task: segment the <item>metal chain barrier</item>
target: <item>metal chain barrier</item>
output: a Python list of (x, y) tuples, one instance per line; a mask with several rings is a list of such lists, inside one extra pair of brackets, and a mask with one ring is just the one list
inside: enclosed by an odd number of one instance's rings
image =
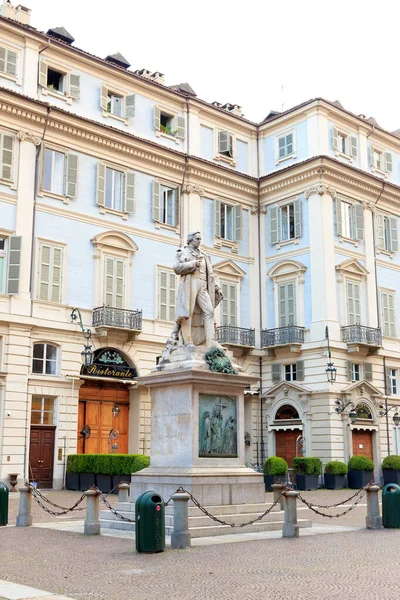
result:
[[(56, 516), (60, 516), (65, 515), (75, 510), (84, 510), (85, 507), (79, 508), (78, 507), (85, 499), (85, 495), (83, 494), (72, 507), (68, 508), (61, 506), (57, 505), (47, 498), (38, 490), (32, 486), (28, 483), (25, 484), (30, 490), (33, 497), (39, 506), (46, 512), (51, 515)], [(58, 512), (52, 510), (45, 506), (44, 501), (51, 505), (62, 510)]]
[[(107, 508), (118, 518), (126, 522), (133, 523), (135, 523), (135, 519), (130, 519), (124, 516), (114, 509), (111, 505), (107, 500), (105, 495), (95, 486), (93, 486), (89, 489), (93, 489), (98, 492), (100, 498)], [(172, 497), (170, 497), (167, 502), (164, 502), (164, 506), (168, 506), (172, 499)]]
[[(357, 506), (365, 495), (367, 490), (374, 482), (370, 482), (366, 488), (362, 488), (346, 500), (330, 505), (319, 505), (313, 504), (309, 502), (299, 494), (298, 497), (302, 503), (315, 513), (321, 516), (329, 518), (338, 518), (346, 515)], [(358, 497), (356, 501), (346, 510), (340, 513), (333, 515), (323, 513), (316, 509), (321, 508), (326, 508), (324, 509), (334, 508), (345, 504), (356, 497)]]

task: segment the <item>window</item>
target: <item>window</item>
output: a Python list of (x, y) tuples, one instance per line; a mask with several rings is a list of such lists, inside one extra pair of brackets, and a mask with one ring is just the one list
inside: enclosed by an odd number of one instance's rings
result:
[(173, 271), (159, 269), (158, 273), (159, 291), (159, 318), (163, 320), (172, 321), (175, 319), (176, 276)]
[(224, 297), (222, 301), (221, 310), (221, 325), (223, 326), (228, 325), (234, 327), (238, 327), (237, 312), (237, 284), (230, 283), (221, 281), (221, 286)]
[(271, 244), (275, 244), (299, 238), (301, 235), (301, 204), (299, 199), (281, 206), (274, 206), (270, 208), (270, 240)]
[(105, 209), (115, 210), (119, 212), (134, 213), (135, 205), (135, 173), (132, 171), (119, 171), (107, 166), (103, 163), (99, 163), (97, 171), (97, 180), (96, 201), (99, 206)]
[(354, 204), (343, 201), (339, 199), (336, 199), (336, 222), (338, 235), (353, 240), (364, 240), (364, 231), (363, 208), (361, 204)]
[(381, 307), (382, 313), (383, 335), (386, 337), (396, 337), (395, 312), (395, 294), (392, 292), (381, 291)]
[(123, 99), (122, 96), (119, 96), (108, 91), (107, 96), (107, 112), (115, 115), (121, 117), (122, 115), (122, 103)]
[(17, 53), (7, 48), (0, 46), (0, 72), (14, 78), (17, 74)]
[(155, 181), (153, 183), (153, 219), (154, 221), (176, 227), (179, 222), (179, 188), (166, 186)]
[(336, 154), (344, 155), (347, 157), (353, 158), (357, 156), (357, 139), (356, 137), (343, 132), (334, 127), (332, 131), (333, 133), (333, 147)]
[(391, 252), (398, 252), (398, 240), (397, 219), (396, 217), (388, 216), (381, 214), (377, 214), (377, 244), (379, 249), (384, 250)]
[(185, 118), (181, 116), (175, 115), (168, 112), (157, 106), (154, 109), (154, 126), (155, 130), (166, 135), (170, 136), (175, 137), (179, 140), (185, 138)]
[(77, 198), (78, 155), (68, 153), (66, 154), (49, 148), (45, 148), (44, 155), (43, 178), (42, 188), (45, 191), (60, 195), (66, 196), (70, 198)]
[(363, 379), (366, 381), (373, 382), (373, 367), (372, 363), (354, 363), (350, 361), (347, 361), (347, 377), (348, 381), (360, 381)]
[(390, 152), (386, 152), (380, 149), (378, 149), (371, 145), (370, 151), (371, 163), (372, 170), (376, 170), (385, 174), (393, 171), (392, 155)]
[(103, 85), (101, 88), (100, 105), (103, 111), (103, 116), (113, 116), (125, 120), (129, 119), (131, 117), (135, 116), (135, 94), (129, 94), (125, 95), (114, 91)]
[(233, 145), (233, 136), (227, 131), (218, 131), (218, 153), (223, 156), (230, 157), (228, 158), (233, 158), (234, 154)]
[(291, 326), (296, 324), (296, 313), (295, 290), (295, 285), (294, 281), (289, 283), (281, 284), (278, 286), (279, 318), (279, 327)]
[(124, 308), (124, 303), (125, 285), (124, 281), (125, 277), (125, 261), (107, 256), (105, 258), (105, 275), (104, 279), (105, 283), (104, 296), (104, 305), (117, 308)]
[[(295, 363), (283, 365), (284, 376), (284, 380), (289, 381), (300, 381), (304, 380), (304, 360), (300, 360)], [(281, 381), (282, 369), (282, 364), (278, 363), (272, 364), (271, 376), (273, 382), (277, 382)]]
[(38, 289), (37, 296), (39, 300), (48, 301), (56, 303), (61, 303), (62, 299), (62, 278), (63, 248), (45, 243), (40, 243), (39, 248), (39, 258)]
[(285, 380), (288, 381), (296, 381), (297, 377), (296, 376), (296, 363), (287, 365), (284, 366), (285, 372)]
[(288, 420), (288, 419), (292, 420), (296, 419), (297, 420), (300, 418), (297, 410), (291, 405), (286, 405), (288, 404), (281, 406), (277, 411), (275, 416), (275, 420)]
[(372, 415), (371, 411), (369, 407), (366, 403), (360, 402), (356, 407), (357, 418), (362, 419), (368, 419), (372, 420)]
[(352, 380), (355, 381), (360, 381), (361, 379), (361, 365), (356, 363), (352, 363)]
[(7, 181), (13, 181), (13, 158), (14, 144), (15, 140), (14, 136), (4, 133), (0, 133), (0, 178)]
[(55, 402), (54, 398), (48, 397), (36, 396), (32, 396), (31, 421), (31, 425), (54, 425), (54, 414)]
[(75, 74), (65, 72), (49, 65), (42, 60), (39, 65), (39, 84), (43, 89), (43, 94), (50, 93), (62, 97), (79, 99), (80, 95), (80, 76)]
[(238, 204), (228, 204), (215, 199), (214, 204), (214, 216), (215, 236), (230, 241), (238, 241), (242, 239), (242, 207)]
[(53, 345), (45, 343), (38, 343), (33, 345), (33, 357), (32, 372), (36, 374), (56, 375), (57, 371), (57, 347)]
[(351, 325), (360, 324), (361, 320), (360, 295), (360, 285), (359, 283), (347, 281), (346, 283), (347, 297), (347, 325)]
[(277, 160), (278, 162), (294, 156), (295, 151), (294, 146), (294, 132), (291, 132), (277, 138)]
[(397, 370), (395, 369), (390, 368), (389, 371), (390, 386), (389, 389), (390, 389), (392, 394), (397, 394)]
[(2, 237), (0, 237), (0, 294), (4, 292), (5, 288), (6, 272), (6, 238)]

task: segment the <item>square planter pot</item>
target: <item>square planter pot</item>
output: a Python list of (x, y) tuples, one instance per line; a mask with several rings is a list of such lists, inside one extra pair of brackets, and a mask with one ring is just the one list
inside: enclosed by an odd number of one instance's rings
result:
[(348, 484), (349, 488), (354, 489), (359, 489), (367, 485), (370, 481), (374, 479), (374, 475), (373, 471), (355, 470), (349, 469), (348, 474)]
[(296, 474), (296, 490), (313, 490), (318, 488), (318, 483), (319, 475), (304, 475)]
[(345, 475), (325, 474), (324, 475), (324, 484), (326, 489), (333, 489), (331, 490), (343, 489), (345, 486)]
[[(131, 479), (131, 476), (125, 475), (113, 475), (112, 478), (112, 488), (117, 488), (117, 487), (120, 483), (124, 482), (129, 484)], [(115, 489), (113, 493), (118, 494), (118, 489)]]
[(399, 484), (400, 486), (400, 472), (399, 470), (387, 469), (383, 469), (383, 475), (384, 485), (386, 485), (392, 483)]
[(264, 473), (264, 477), (265, 491), (268, 492), (272, 491), (271, 485), (278, 483), (285, 483), (288, 476), (284, 475), (265, 475)]
[(83, 492), (84, 491), (88, 490), (91, 486), (96, 485), (96, 478), (95, 474), (91, 473), (81, 473), (80, 476), (80, 488)]
[(78, 473), (68, 473), (67, 471), (66, 476), (66, 489), (71, 490), (80, 490), (80, 474)]
[(110, 475), (98, 474), (96, 476), (97, 486), (103, 493), (107, 493), (111, 492), (112, 488), (112, 476)]

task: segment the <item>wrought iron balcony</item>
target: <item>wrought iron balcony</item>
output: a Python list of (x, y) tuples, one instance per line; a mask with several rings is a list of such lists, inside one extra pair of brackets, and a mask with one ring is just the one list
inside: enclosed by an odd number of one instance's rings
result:
[(228, 325), (217, 327), (216, 336), (217, 341), (222, 344), (235, 346), (248, 347), (255, 347), (255, 329), (248, 329), (237, 327), (235, 327)]
[(142, 310), (129, 310), (105, 306), (93, 308), (92, 319), (92, 325), (97, 328), (120, 328), (138, 331), (142, 330)]
[(380, 328), (376, 328), (368, 327), (357, 324), (355, 325), (345, 326), (341, 328), (343, 342), (350, 344), (358, 344), (378, 347), (382, 346), (382, 336)]
[(263, 329), (261, 332), (261, 347), (265, 348), (282, 346), (295, 344), (300, 346), (304, 341), (304, 327), (292, 325), (273, 329)]

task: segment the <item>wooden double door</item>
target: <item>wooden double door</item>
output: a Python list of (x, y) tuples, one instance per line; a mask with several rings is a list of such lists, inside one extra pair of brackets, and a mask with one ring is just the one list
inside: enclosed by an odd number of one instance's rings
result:
[[(88, 381), (80, 388), (79, 399), (78, 430), (78, 453), (108, 453), (114, 443), (118, 445), (118, 454), (128, 453), (129, 418), (129, 392), (125, 384), (99, 383)], [(90, 437), (86, 439), (79, 434), (85, 425), (90, 426)], [(110, 440), (110, 432), (113, 428), (119, 432), (119, 438)], [(112, 410), (116, 403), (120, 410), (119, 415), (114, 418)]]
[(353, 455), (362, 455), (367, 457), (373, 460), (373, 432), (368, 430), (361, 430), (353, 429), (352, 434), (352, 439)]
[(55, 439), (55, 427), (51, 426), (31, 426), (29, 462), (29, 481), (36, 481), (39, 488), (52, 488), (53, 484), (54, 447)]
[(276, 456), (283, 458), (288, 464), (291, 469), (293, 460), (296, 456), (296, 441), (298, 437), (302, 435), (302, 431), (299, 429), (292, 430), (278, 430), (275, 432), (276, 448)]

